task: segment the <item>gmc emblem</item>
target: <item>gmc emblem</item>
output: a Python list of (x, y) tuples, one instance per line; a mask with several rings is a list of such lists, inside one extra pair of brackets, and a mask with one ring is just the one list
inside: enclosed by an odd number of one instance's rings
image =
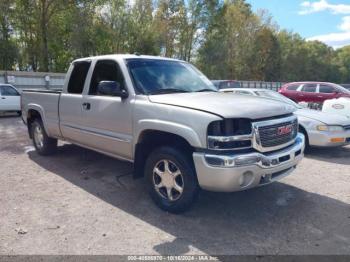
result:
[(293, 129), (293, 125), (288, 125), (284, 126), (278, 127), (277, 132), (278, 135), (285, 135), (291, 133)]

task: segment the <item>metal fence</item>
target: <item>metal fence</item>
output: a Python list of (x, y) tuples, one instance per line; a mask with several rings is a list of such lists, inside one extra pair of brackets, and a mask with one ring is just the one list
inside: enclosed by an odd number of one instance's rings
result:
[(7, 83), (12, 85), (19, 89), (62, 89), (64, 82), (65, 78), (65, 74), (57, 73), (34, 72), (14, 71), (0, 71), (0, 83)]
[(268, 89), (276, 91), (278, 91), (278, 89), (285, 83), (279, 82), (268, 82), (250, 81), (239, 81), (242, 88), (259, 88)]

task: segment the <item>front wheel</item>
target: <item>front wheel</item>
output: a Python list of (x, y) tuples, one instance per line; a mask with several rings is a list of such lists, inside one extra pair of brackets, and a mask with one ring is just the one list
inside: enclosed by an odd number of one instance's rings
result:
[(192, 205), (198, 194), (199, 188), (192, 160), (188, 154), (186, 154), (180, 150), (170, 147), (160, 147), (152, 152), (146, 161), (145, 170), (145, 176), (147, 180), (147, 183), (151, 197), (158, 207), (166, 211), (173, 213), (180, 213), (186, 211)]
[(54, 154), (57, 148), (57, 139), (50, 138), (46, 133), (41, 120), (37, 119), (31, 125), (31, 134), (33, 141), (34, 146), (39, 155), (49, 155)]

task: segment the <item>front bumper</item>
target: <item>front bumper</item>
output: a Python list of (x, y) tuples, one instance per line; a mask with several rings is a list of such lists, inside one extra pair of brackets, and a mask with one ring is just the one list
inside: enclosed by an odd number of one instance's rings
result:
[(310, 146), (325, 147), (332, 147), (343, 146), (349, 144), (350, 144), (350, 130), (348, 130), (341, 132), (331, 132), (323, 131), (311, 130), (313, 131), (308, 131), (309, 141)]
[(234, 155), (217, 155), (195, 152), (193, 155), (194, 162), (200, 187), (206, 190), (220, 192), (231, 192), (244, 190), (255, 187), (268, 184), (278, 180), (290, 174), (303, 157), (305, 144), (305, 139), (303, 135), (299, 133), (294, 144), (288, 147), (272, 153), (253, 153)]

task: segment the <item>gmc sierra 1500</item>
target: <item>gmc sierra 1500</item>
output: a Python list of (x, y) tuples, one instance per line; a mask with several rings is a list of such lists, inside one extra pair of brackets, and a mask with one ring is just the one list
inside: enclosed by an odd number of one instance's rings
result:
[(24, 91), (22, 95), (22, 116), (37, 152), (43, 156), (54, 152), (60, 139), (121, 159), (134, 163), (134, 177), (145, 177), (152, 198), (159, 207), (170, 212), (181, 212), (190, 207), (200, 188), (213, 191), (230, 192), (243, 190), (271, 183), (291, 173), (303, 156), (304, 146), (304, 137), (298, 131), (298, 120), (293, 114), (294, 108), (280, 102), (262, 98), (220, 93), (206, 77), (189, 63), (177, 60), (150, 56), (128, 55), (109, 55), (75, 60), (69, 68), (63, 91)]

